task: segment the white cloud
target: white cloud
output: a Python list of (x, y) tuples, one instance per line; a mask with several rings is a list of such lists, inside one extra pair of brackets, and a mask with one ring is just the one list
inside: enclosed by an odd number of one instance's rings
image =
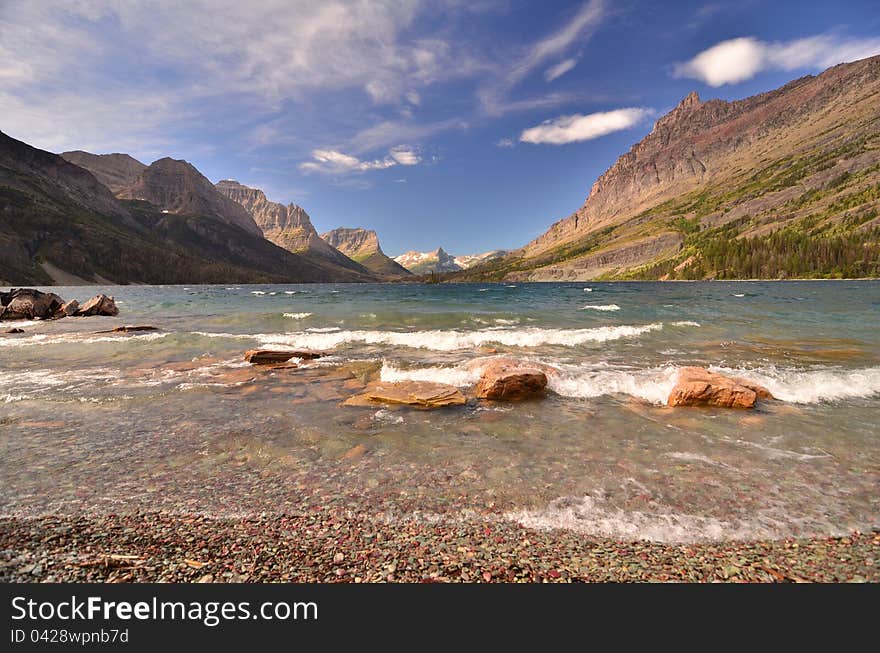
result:
[(409, 166), (418, 165), (421, 161), (421, 157), (417, 152), (410, 148), (400, 146), (391, 150), (389, 155), (400, 165)]
[(551, 82), (573, 69), (578, 63), (577, 59), (573, 58), (569, 58), (547, 69), (544, 74), (546, 81)]
[(569, 143), (594, 139), (610, 133), (630, 128), (638, 124), (652, 113), (650, 110), (641, 108), (624, 108), (605, 112), (601, 112), (584, 115), (578, 114), (563, 116), (544, 122), (540, 125), (524, 130), (521, 134), (519, 140), (526, 143), (559, 145)]
[(343, 175), (351, 173), (361, 173), (373, 170), (385, 169), (400, 165), (407, 166), (417, 165), (421, 162), (421, 158), (415, 150), (404, 146), (398, 146), (390, 151), (388, 156), (380, 159), (362, 160), (357, 157), (334, 150), (328, 149), (316, 149), (312, 151), (313, 160), (301, 163), (298, 168), (305, 173), (314, 172), (335, 175)]
[[(467, 48), (451, 48), (445, 39), (413, 32), (417, 17), (437, 7), (427, 0), (381, 0), (354, 2), (346, 0), (264, 0), (258, 3), (243, 3), (238, 0), (209, 0), (120, 2), (116, 0), (0, 0), (0, 89), (4, 126), (17, 125), (20, 137), (55, 151), (73, 145), (94, 147), (80, 138), (93, 132), (120, 149), (133, 132), (149, 132), (148, 138), (176, 140), (192, 119), (227, 125), (226, 117), (252, 127), (254, 120), (275, 115), (292, 103), (317, 101), (318, 95), (360, 89), (365, 95), (360, 107), (352, 102), (352, 112), (364, 113), (363, 104), (415, 106), (421, 101), (420, 88), (473, 73)], [(116, 120), (105, 120), (109, 109), (70, 116), (66, 101), (72, 94), (80, 104), (110, 108), (118, 98), (143, 94), (146, 108), (142, 112), (134, 101)], [(153, 107), (155, 94), (163, 98), (169, 109), (160, 117)]]
[(673, 68), (673, 77), (698, 79), (716, 88), (726, 84), (734, 84), (750, 79), (761, 72), (769, 70), (824, 69), (837, 64), (880, 54), (880, 38), (846, 38), (829, 35), (818, 35), (785, 42), (764, 42), (752, 37), (742, 37), (721, 42), (703, 51), (687, 62), (676, 64)]
[(497, 147), (506, 148), (511, 148), (515, 146), (515, 142), (511, 138), (505, 137), (498, 140), (495, 144)]

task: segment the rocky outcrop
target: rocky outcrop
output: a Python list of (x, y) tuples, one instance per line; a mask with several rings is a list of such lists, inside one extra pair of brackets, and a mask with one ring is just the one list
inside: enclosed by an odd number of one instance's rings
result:
[(262, 190), (246, 186), (234, 180), (227, 179), (219, 182), (216, 186), (218, 192), (241, 206), (253, 219), (266, 239), (289, 251), (325, 261), (332, 266), (367, 276), (371, 275), (370, 271), (326, 242), (316, 231), (307, 212), (301, 207), (293, 203), (286, 205), (269, 201)]
[(74, 314), (79, 317), (90, 316), (114, 316), (118, 315), (119, 311), (116, 305), (114, 298), (103, 294), (99, 294), (85, 302)]
[(359, 228), (338, 228), (319, 236), (327, 243), (347, 256), (381, 277), (387, 279), (411, 276), (411, 272), (389, 257), (382, 251), (376, 231)]
[(381, 382), (370, 385), (362, 394), (352, 397), (345, 401), (343, 405), (354, 406), (369, 406), (378, 403), (407, 405), (422, 408), (439, 408), (466, 404), (466, 399), (459, 389), (453, 386), (446, 384), (421, 381), (402, 381), (400, 382)]
[(12, 289), (8, 292), (0, 293), (0, 320), (18, 320), (51, 319), (57, 315), (64, 304), (64, 299), (53, 293), (46, 293), (33, 289), (22, 288), (24, 289)]
[(71, 151), (60, 154), (64, 159), (91, 172), (95, 178), (114, 193), (120, 192), (134, 184), (141, 173), (146, 169), (146, 165), (127, 154), (118, 153), (98, 155), (83, 151)]
[(262, 232), (248, 212), (240, 205), (219, 192), (209, 180), (205, 177), (190, 163), (165, 157), (156, 161), (142, 171), (132, 184), (116, 192), (117, 196), (124, 199), (134, 199), (148, 202), (164, 212), (179, 215), (215, 218), (227, 224), (235, 226), (251, 234), (261, 236)]
[(435, 273), (453, 272), (461, 270), (461, 267), (455, 262), (455, 258), (449, 254), (441, 247), (436, 250), (428, 252), (423, 252), (411, 251), (396, 257), (393, 260), (414, 274), (420, 275), (424, 274)]
[(303, 360), (314, 360), (326, 355), (322, 352), (307, 350), (277, 350), (258, 349), (245, 351), (244, 357), (245, 361), (255, 365), (285, 363), (293, 358), (297, 358)]
[(484, 368), (475, 389), (475, 395), (479, 398), (514, 401), (542, 395), (546, 388), (548, 381), (546, 374), (540, 369), (525, 362), (508, 359), (493, 359)]
[(764, 387), (737, 377), (728, 377), (699, 367), (685, 367), (680, 370), (676, 384), (670, 392), (667, 402), (668, 406), (703, 406), (729, 408), (749, 409), (754, 407), (758, 399), (773, 399), (773, 395)]

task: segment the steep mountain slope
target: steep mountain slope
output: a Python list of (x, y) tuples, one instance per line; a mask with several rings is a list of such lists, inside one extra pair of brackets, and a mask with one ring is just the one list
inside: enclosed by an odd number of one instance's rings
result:
[(83, 151), (70, 151), (60, 154), (63, 158), (72, 163), (90, 171), (95, 178), (110, 189), (113, 193), (117, 193), (135, 183), (140, 174), (148, 167), (128, 154), (118, 153), (98, 155)]
[(454, 276), (458, 279), (575, 280), (602, 278), (723, 278), (817, 276), (863, 276), (880, 274), (878, 235), (880, 230), (880, 56), (834, 67), (817, 76), (806, 76), (775, 90), (739, 101), (701, 100), (694, 92), (656, 123), (651, 133), (624, 155), (596, 181), (584, 205), (529, 244), (503, 258)]
[(212, 183), (188, 162), (165, 157), (154, 162), (143, 170), (132, 184), (116, 192), (117, 198), (142, 200), (150, 203), (166, 213), (193, 216), (210, 216), (223, 222), (240, 228), (256, 236), (262, 236), (261, 230), (243, 207), (217, 191)]
[(226, 179), (216, 183), (216, 190), (229, 199), (240, 205), (253, 219), (267, 239), (289, 251), (306, 256), (327, 267), (331, 270), (347, 270), (362, 278), (353, 280), (366, 280), (372, 276), (370, 270), (347, 256), (323, 240), (312, 225), (310, 218), (304, 209), (292, 203), (286, 206), (279, 203), (269, 201), (262, 190), (246, 186), (235, 181)]
[(298, 282), (327, 280), (326, 271), (307, 260), (280, 248), (262, 238), (211, 215), (180, 215), (164, 213), (144, 201), (120, 201), (89, 172), (57, 155), (42, 151), (0, 133), (0, 285), (23, 285), (65, 283), (197, 283)]
[(320, 237), (330, 245), (382, 278), (389, 279), (411, 276), (411, 272), (386, 255), (382, 251), (376, 231), (359, 228), (338, 228), (320, 235)]
[(455, 272), (462, 269), (455, 261), (456, 258), (446, 252), (441, 247), (436, 250), (425, 252), (410, 251), (396, 257), (393, 260), (414, 274), (421, 275), (421, 274)]

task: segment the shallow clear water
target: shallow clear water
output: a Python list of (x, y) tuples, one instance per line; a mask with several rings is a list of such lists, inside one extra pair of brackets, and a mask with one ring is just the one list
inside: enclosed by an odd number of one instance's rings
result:
[[(225, 515), (267, 511), (295, 511), (328, 504), (424, 519), (489, 513), (541, 528), (566, 528), (593, 535), (676, 541), (837, 533), (880, 526), (880, 282), (590, 283), (566, 284), (178, 286), (52, 289), (63, 297), (83, 300), (99, 291), (116, 295), (121, 312), (118, 318), (76, 318), (24, 325), (25, 335), (0, 337), (0, 513), (21, 514), (80, 511), (121, 512), (146, 508)], [(427, 412), (412, 409), (344, 407), (339, 403), (369, 380), (427, 379), (468, 387), (479, 375), (481, 363), (498, 352), (556, 366), (546, 399), (510, 405), (471, 402), (466, 407)], [(679, 366), (712, 366), (763, 382), (780, 400), (748, 412), (663, 407)], [(243, 364), (242, 352), (255, 346), (326, 348), (332, 355), (307, 368), (270, 371)], [(138, 335), (93, 333), (122, 324), (152, 324), (162, 331)]]

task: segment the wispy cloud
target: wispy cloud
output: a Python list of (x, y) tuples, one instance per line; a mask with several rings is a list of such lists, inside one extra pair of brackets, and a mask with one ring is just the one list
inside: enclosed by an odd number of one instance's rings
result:
[(373, 170), (381, 170), (400, 165), (405, 166), (418, 165), (421, 161), (421, 157), (415, 150), (402, 146), (391, 149), (387, 156), (380, 159), (362, 160), (357, 157), (334, 150), (324, 149), (317, 149), (312, 152), (312, 161), (303, 162), (299, 165), (299, 169), (308, 173), (313, 172), (340, 176), (351, 173), (361, 173)]
[[(479, 95), (483, 109), (488, 115), (500, 115), (511, 110), (510, 92), (521, 82), (551, 59), (561, 56), (576, 42), (582, 45), (602, 23), (608, 13), (605, 0), (589, 0), (579, 9), (563, 27), (532, 44), (500, 77), (498, 81), (482, 89)], [(573, 67), (572, 65), (555, 76), (557, 77)]]
[(511, 148), (515, 146), (514, 140), (508, 137), (505, 137), (498, 140), (495, 144), (497, 147), (504, 148)]
[(585, 115), (579, 114), (564, 116), (548, 120), (537, 126), (524, 130), (521, 134), (519, 140), (526, 143), (560, 145), (575, 142), (590, 140), (635, 126), (651, 115), (652, 111), (642, 108), (624, 108), (605, 112), (599, 112)]
[(545, 71), (544, 75), (547, 82), (551, 82), (555, 80), (573, 69), (577, 65), (578, 60), (574, 58), (568, 58), (549, 68)]
[(849, 38), (830, 35), (819, 35), (783, 42), (765, 42), (752, 37), (743, 37), (723, 41), (701, 52), (689, 61), (676, 64), (672, 71), (673, 77), (697, 79), (713, 87), (744, 82), (762, 72), (771, 70), (790, 71), (798, 69), (814, 69), (819, 70), (838, 64), (880, 54), (880, 38)]

